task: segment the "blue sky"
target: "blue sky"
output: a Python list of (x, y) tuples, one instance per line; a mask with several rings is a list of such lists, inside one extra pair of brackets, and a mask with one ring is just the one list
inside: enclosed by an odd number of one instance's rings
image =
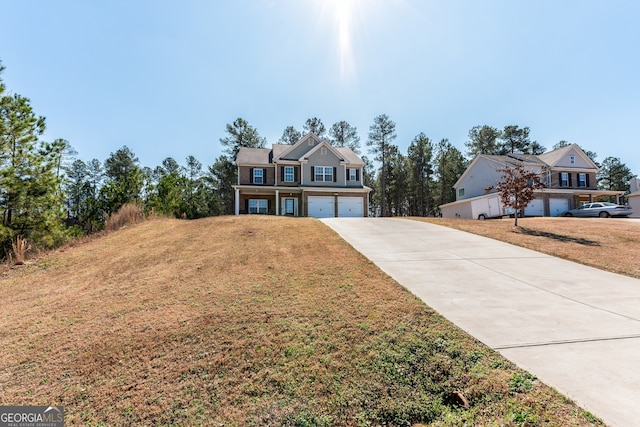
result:
[(436, 142), (445, 137), (464, 152), (469, 129), (477, 125), (530, 127), (532, 138), (548, 148), (563, 139), (596, 152), (600, 161), (609, 156), (618, 157), (636, 173), (640, 173), (637, 126), (640, 116), (640, 1), (543, 0), (529, 1), (497, 0), (273, 0), (89, 1), (0, 0), (0, 57), (6, 69), (2, 76), (9, 90), (29, 97), (36, 112), (47, 117), (46, 139), (67, 138), (83, 160), (104, 159), (125, 144), (137, 154), (143, 166), (154, 167), (169, 155), (182, 164), (189, 154), (209, 166), (222, 151), (219, 139), (225, 136), (225, 125), (242, 116), (273, 144), (289, 124), (301, 130), (306, 118), (319, 117), (327, 127), (343, 119), (358, 129), (363, 146), (374, 117), (383, 113), (396, 122), (397, 144), (403, 152), (420, 131)]

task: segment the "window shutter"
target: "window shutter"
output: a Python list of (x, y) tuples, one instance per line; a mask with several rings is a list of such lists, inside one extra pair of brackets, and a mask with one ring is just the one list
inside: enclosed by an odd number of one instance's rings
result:
[(352, 169), (348, 168), (346, 170), (346, 181), (350, 181), (350, 170)]
[(358, 169), (356, 169), (356, 181), (360, 181), (360, 170)]
[(250, 173), (250, 182), (252, 185), (254, 180), (253, 173), (253, 168), (251, 168), (249, 169)]
[(263, 169), (263, 184), (267, 184), (267, 169)]
[(570, 173), (568, 173), (568, 181), (569, 187), (572, 187), (572, 174)]
[(294, 167), (294, 181), (297, 182), (298, 180), (298, 168), (296, 167)]
[(560, 172), (559, 175), (559, 185), (561, 188), (562, 184), (562, 172)]
[(280, 181), (285, 181), (285, 168), (283, 165), (281, 168)]
[(315, 181), (315, 167), (313, 166), (311, 166), (311, 181)]
[(586, 176), (586, 186), (589, 187), (590, 187), (590, 174), (587, 173)]
[(335, 167), (333, 167), (333, 182), (337, 182), (337, 168)]
[(244, 202), (244, 204), (245, 214), (249, 214), (249, 199), (245, 199)]

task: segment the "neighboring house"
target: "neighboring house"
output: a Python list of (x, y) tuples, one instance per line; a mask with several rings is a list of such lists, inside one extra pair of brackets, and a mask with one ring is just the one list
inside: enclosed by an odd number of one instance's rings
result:
[(478, 218), (481, 214), (485, 217), (500, 215), (486, 215), (471, 209), (472, 204), (487, 198), (495, 198), (495, 189), (487, 190), (497, 184), (502, 178), (502, 174), (499, 170), (511, 164), (521, 163), (528, 169), (540, 175), (546, 188), (535, 190), (535, 198), (524, 210), (525, 216), (557, 216), (566, 211), (578, 207), (585, 202), (592, 202), (595, 198), (603, 196), (614, 196), (618, 198), (625, 192), (598, 190), (596, 175), (599, 169), (577, 144), (573, 144), (539, 155), (512, 154), (500, 156), (496, 155), (478, 155), (454, 185), (457, 201), (440, 206), (442, 217)]
[(275, 144), (270, 148), (240, 148), (236, 160), (238, 171), (238, 182), (235, 186), (235, 214), (263, 214), (320, 217), (359, 217), (368, 216), (368, 205), (370, 188), (363, 185), (363, 173), (364, 161), (350, 149), (343, 147), (334, 147), (325, 140), (320, 140), (314, 133), (309, 133), (293, 145)]
[(640, 218), (640, 180), (635, 177), (629, 181), (630, 187), (630, 194), (627, 195), (628, 201), (628, 205), (632, 208), (634, 212), (630, 217)]

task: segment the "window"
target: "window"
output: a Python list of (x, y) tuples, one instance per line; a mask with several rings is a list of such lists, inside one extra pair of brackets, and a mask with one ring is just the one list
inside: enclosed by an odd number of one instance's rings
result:
[(569, 185), (569, 174), (565, 172), (561, 172), (563, 173), (560, 173), (560, 186), (563, 187), (568, 187)]
[(249, 213), (252, 214), (267, 214), (268, 212), (268, 200), (264, 199), (250, 199), (249, 202)]
[(294, 167), (290, 166), (285, 166), (284, 169), (284, 182), (294, 182)]
[(321, 151), (321, 155), (327, 155), (327, 151), (328, 152), (326, 147), (322, 147), (320, 151)]
[(263, 169), (259, 168), (254, 168), (253, 171), (253, 183), (256, 184), (263, 184), (264, 182)]
[(571, 165), (575, 164), (575, 156), (571, 155), (573, 156), (570, 156), (570, 164), (573, 164)]
[(578, 187), (587, 187), (587, 181), (586, 174), (584, 173), (579, 173), (578, 176)]
[(333, 167), (316, 166), (315, 169), (314, 176), (315, 174), (315, 181), (326, 182), (333, 182)]
[(357, 174), (357, 169), (353, 168), (351, 168), (348, 170), (349, 174), (349, 181), (358, 181)]
[(460, 188), (459, 190), (458, 188), (458, 197), (464, 197), (465, 192), (464, 188)]

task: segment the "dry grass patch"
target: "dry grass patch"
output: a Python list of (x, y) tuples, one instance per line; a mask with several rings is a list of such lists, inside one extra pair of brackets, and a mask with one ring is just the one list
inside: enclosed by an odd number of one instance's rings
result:
[(0, 291), (7, 302), (0, 311), (0, 393), (3, 404), (35, 405), (64, 404), (68, 425), (304, 425), (409, 425), (420, 422), (431, 425), (600, 425), (599, 421), (446, 321), (376, 268), (320, 222), (313, 219), (245, 216), (212, 218), (195, 221), (162, 219), (140, 223), (44, 258), (0, 281)]
[(12, 242), (12, 248), (15, 258), (15, 265), (24, 265), (26, 260), (26, 252), (31, 249), (31, 247), (27, 240), (20, 236), (18, 236), (15, 242)]
[(575, 218), (535, 218), (518, 218), (519, 227), (514, 227), (512, 219), (490, 220), (485, 221), (458, 219), (434, 218), (412, 218), (457, 229), (492, 238), (562, 258), (616, 273), (640, 278), (640, 265), (637, 261), (640, 257), (640, 222), (625, 219)]
[(134, 224), (143, 220), (145, 216), (143, 207), (135, 203), (127, 203), (119, 208), (118, 211), (111, 214), (110, 215), (105, 213), (105, 221), (104, 230), (108, 232), (117, 230), (128, 224)]

